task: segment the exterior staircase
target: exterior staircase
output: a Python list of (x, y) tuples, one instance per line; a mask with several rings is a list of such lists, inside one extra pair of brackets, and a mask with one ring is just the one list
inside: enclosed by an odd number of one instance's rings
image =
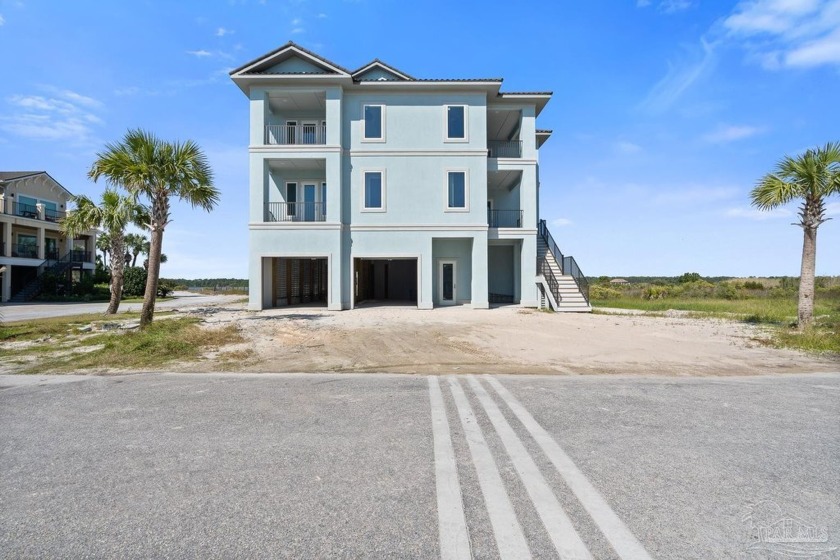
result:
[(560, 312), (592, 312), (588, 295), (589, 291), (588, 282), (580, 270), (574, 258), (570, 256), (564, 256), (560, 251), (547, 228), (545, 220), (540, 220), (537, 241), (537, 282), (542, 294), (542, 306)]
[(45, 259), (37, 269), (37, 276), (11, 297), (9, 303), (23, 303), (31, 300), (40, 294), (44, 287), (45, 275), (50, 274), (58, 278), (62, 278), (70, 268), (78, 262), (76, 255), (77, 251), (70, 251), (59, 259)]

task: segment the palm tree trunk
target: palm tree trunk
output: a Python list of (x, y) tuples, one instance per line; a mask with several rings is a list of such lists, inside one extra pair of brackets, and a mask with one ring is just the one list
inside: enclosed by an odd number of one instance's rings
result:
[(801, 331), (811, 325), (813, 321), (815, 283), (815, 259), (816, 247), (817, 227), (809, 226), (803, 226), (804, 235), (799, 290), (798, 313), (798, 326)]
[(142, 329), (152, 323), (153, 317), (158, 285), (163, 232), (162, 228), (157, 227), (153, 227), (151, 234), (151, 241), (148, 262), (147, 278), (143, 306), (141, 313), (141, 320), (140, 325)]
[[(116, 314), (118, 310), (121, 300), (124, 282), (124, 273), (125, 263), (123, 259), (111, 259), (111, 266), (110, 301), (106, 313), (109, 314)], [(113, 235), (111, 242), (112, 251), (116, 254), (121, 254), (124, 250), (124, 239), (122, 235), (117, 233)]]

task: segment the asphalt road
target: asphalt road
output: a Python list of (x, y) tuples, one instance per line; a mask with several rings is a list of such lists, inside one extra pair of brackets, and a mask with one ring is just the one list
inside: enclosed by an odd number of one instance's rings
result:
[[(8, 322), (85, 314), (104, 313), (108, 306), (108, 302), (84, 303), (74, 303), (26, 302), (28, 303), (7, 303), (0, 305), (0, 313), (3, 321)], [(190, 292), (174, 292), (174, 298), (156, 302), (155, 310), (224, 304), (240, 300), (246, 296), (238, 295), (203, 295)], [(119, 312), (133, 311), (138, 313), (142, 308), (142, 302), (131, 303), (121, 302)]]
[(0, 557), (74, 557), (489, 558), (840, 558), (840, 374), (713, 378), (567, 377), (529, 376), (259, 375), (142, 374), (116, 377), (3, 376), (0, 385)]

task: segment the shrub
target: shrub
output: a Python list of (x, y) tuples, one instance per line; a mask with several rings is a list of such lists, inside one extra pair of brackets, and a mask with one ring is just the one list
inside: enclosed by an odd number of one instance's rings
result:
[(141, 267), (129, 267), (125, 269), (124, 278), (123, 297), (135, 297), (144, 295), (147, 276), (147, 273), (145, 269)]
[(596, 300), (620, 299), (623, 295), (621, 291), (606, 286), (598, 285), (590, 286), (590, 298)]
[(762, 282), (749, 280), (744, 282), (743, 287), (748, 290), (762, 290), (766, 288)]
[(176, 285), (173, 281), (165, 279), (161, 279), (158, 284), (157, 293), (158, 297), (167, 297), (170, 293), (176, 289)]
[(667, 286), (661, 286), (653, 285), (645, 288), (642, 294), (642, 298), (649, 300), (659, 299), (663, 299), (671, 295), (671, 289)]
[(694, 272), (685, 273), (681, 276), (677, 278), (677, 283), (682, 284), (692, 282), (696, 282), (702, 280), (701, 274)]

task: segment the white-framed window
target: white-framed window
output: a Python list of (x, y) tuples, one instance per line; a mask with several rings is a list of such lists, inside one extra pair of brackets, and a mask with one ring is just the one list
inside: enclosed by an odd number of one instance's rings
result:
[(445, 209), (448, 211), (456, 211), (469, 212), (469, 186), (468, 171), (463, 169), (452, 169), (446, 171), (446, 204)]
[(457, 142), (464, 142), (468, 141), (467, 126), (467, 105), (446, 105), (444, 108), (445, 129), (446, 133), (445, 137), (446, 141)]
[(365, 141), (381, 142), (385, 141), (385, 105), (367, 104), (362, 107), (363, 116), (362, 123), (362, 140)]
[(384, 212), (386, 209), (386, 175), (384, 170), (364, 170), (362, 173), (363, 186), (362, 187), (362, 211), (373, 212)]

